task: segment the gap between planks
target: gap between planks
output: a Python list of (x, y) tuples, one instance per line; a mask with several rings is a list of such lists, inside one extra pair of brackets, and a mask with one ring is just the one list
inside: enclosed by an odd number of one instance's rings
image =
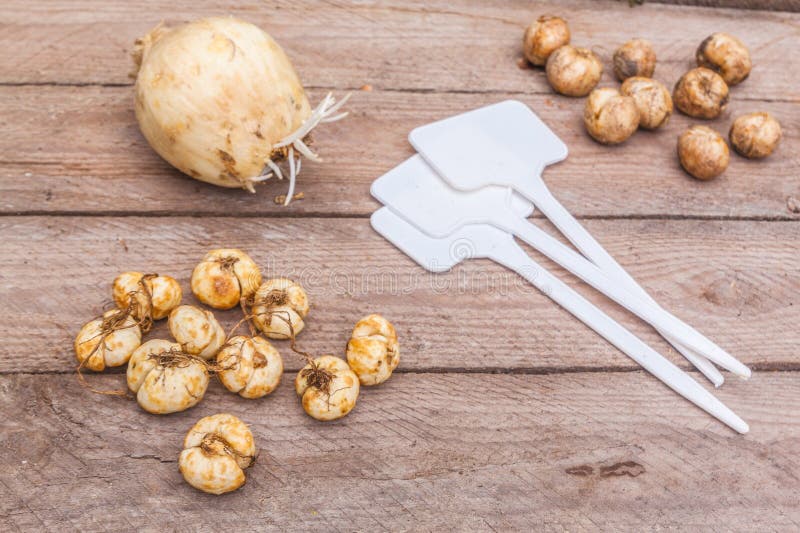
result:
[[(515, 367), (437, 367), (401, 368), (395, 369), (394, 374), (437, 375), (445, 374), (450, 375), (527, 375), (536, 376), (578, 374), (637, 373), (647, 373), (643, 368), (632, 366), (627, 367), (615, 366), (599, 366), (595, 367), (584, 365), (582, 366), (561, 366)], [(793, 373), (800, 372), (800, 361), (777, 361), (775, 362), (751, 363), (747, 366), (754, 372)], [(76, 374), (74, 370), (44, 370), (40, 371), (0, 371), (0, 376), (26, 376), (51, 375), (55, 376)], [(96, 375), (123, 375), (126, 371), (125, 367), (121, 366), (95, 374), (87, 372), (85, 375), (90, 378)], [(284, 375), (299, 371), (301, 367), (288, 364), (284, 370)], [(697, 369), (691, 366), (678, 364), (681, 370), (699, 375)], [(733, 374), (726, 374), (730, 380), (734, 378)]]
[[(203, 218), (212, 217), (222, 219), (308, 219), (312, 218), (354, 220), (368, 219), (372, 213), (342, 213), (323, 211), (285, 212), (276, 211), (255, 214), (250, 212), (238, 213), (211, 210), (191, 212), (155, 211), (117, 211), (35, 210), (10, 212), (0, 212), (0, 218), (29, 217), (71, 217), (116, 218), (151, 217), (174, 218)], [(590, 220), (613, 221), (635, 220), (692, 221), (751, 222), (800, 222), (798, 218), (790, 214), (785, 216), (707, 215), (654, 213), (656, 214), (604, 215), (575, 215), (576, 220)], [(545, 216), (538, 211), (528, 218), (536, 220), (546, 220)]]
[[(43, 81), (15, 82), (0, 81), (0, 88), (5, 87), (15, 88), (40, 87), (55, 88), (59, 87), (70, 88), (117, 88), (134, 87), (134, 82), (127, 83), (109, 82), (63, 82), (51, 80)], [(453, 89), (407, 87), (398, 86), (377, 88), (373, 86), (370, 92), (453, 95), (489, 95), (498, 94), (499, 90), (495, 89)], [(791, 104), (800, 103), (797, 98), (754, 97), (743, 95), (736, 97), (736, 101), (768, 103), (787, 103)], [(550, 89), (526, 91), (511, 90), (501, 91), (506, 95), (511, 97), (542, 96), (564, 97)], [(351, 92), (363, 92), (362, 86), (325, 86), (305, 85), (304, 90), (309, 91), (334, 92), (346, 91)]]

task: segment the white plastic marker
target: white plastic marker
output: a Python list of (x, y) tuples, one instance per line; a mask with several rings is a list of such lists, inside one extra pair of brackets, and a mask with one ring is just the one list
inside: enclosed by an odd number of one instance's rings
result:
[[(519, 237), (574, 274), (633, 313), (678, 341), (715, 360), (714, 344), (698, 332), (651, 301), (631, 292), (596, 266), (530, 222), (520, 213), (519, 198), (509, 187), (489, 186), (473, 191), (462, 191), (452, 188), (417, 154), (376, 180), (370, 189), (374, 197), (431, 237), (444, 237), (465, 225), (487, 223)], [(719, 364), (728, 366), (728, 361), (720, 360)]]
[[(562, 160), (567, 156), (567, 147), (524, 103), (509, 100), (417, 128), (410, 133), (409, 141), (443, 179), (455, 188), (462, 190), (476, 190), (488, 185), (500, 185), (510, 187), (530, 201), (590, 260), (609, 275), (643, 298), (655, 302), (552, 195), (541, 178), (544, 167)], [(666, 336), (664, 337), (716, 384), (722, 381), (721, 375), (699, 356)], [(724, 367), (746, 379), (751, 375), (750, 370), (715, 344), (716, 360), (727, 361)]]
[(740, 433), (749, 432), (749, 426), (745, 422), (688, 375), (558, 279), (533, 261), (517, 244), (511, 235), (488, 224), (464, 226), (445, 238), (435, 238), (428, 236), (387, 207), (383, 207), (371, 215), (371, 224), (375, 230), (426, 269), (435, 272), (445, 272), (466, 258), (488, 258), (517, 273), (565, 309), (598, 333), (677, 393)]

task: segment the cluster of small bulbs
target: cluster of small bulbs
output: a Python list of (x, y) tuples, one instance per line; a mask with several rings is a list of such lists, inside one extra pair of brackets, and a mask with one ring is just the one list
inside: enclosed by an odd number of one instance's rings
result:
[[(278, 387), (284, 369), (280, 353), (267, 339), (291, 340), (291, 349), (305, 358), (307, 363), (296, 375), (294, 386), (306, 414), (325, 422), (343, 417), (355, 407), (361, 385), (370, 386), (385, 382), (399, 364), (399, 345), (395, 327), (381, 315), (373, 314), (358, 320), (351, 334), (344, 359), (329, 354), (314, 358), (296, 348), (295, 339), (304, 329), (310, 307), (308, 295), (300, 284), (284, 277), (263, 281), (259, 267), (245, 252), (237, 249), (211, 250), (193, 269), (190, 288), (199, 301), (212, 308), (223, 310), (241, 306), (245, 318), (227, 334), (210, 310), (183, 304), (180, 284), (170, 276), (125, 271), (112, 282), (112, 294), (117, 307), (82, 326), (74, 342), (79, 378), (83, 369), (98, 371), (127, 364), (127, 386), (143, 410), (155, 414), (169, 414), (191, 408), (203, 399), (213, 374), (226, 389), (248, 400), (266, 397)], [(246, 425), (233, 415), (221, 414), (201, 419), (187, 435), (179, 461), (180, 469), (189, 485), (217, 495), (239, 488), (245, 481), (243, 470), (255, 460), (253, 437)], [(159, 339), (141, 341), (156, 320), (166, 319), (173, 340)], [(242, 323), (249, 325), (249, 335), (233, 334)]]
[[(523, 36), (523, 48), (526, 59), (534, 65), (545, 67), (548, 82), (555, 91), (564, 95), (578, 97), (588, 96), (584, 108), (584, 123), (589, 136), (603, 144), (620, 144), (640, 128), (654, 130), (666, 125), (673, 111), (673, 103), (681, 112), (693, 118), (712, 119), (719, 117), (729, 101), (729, 88), (747, 79), (752, 67), (749, 51), (739, 39), (727, 33), (713, 33), (701, 43), (696, 52), (697, 67), (684, 74), (675, 85), (672, 95), (662, 83), (652, 78), (656, 64), (656, 55), (651, 43), (643, 39), (634, 39), (623, 44), (613, 55), (613, 71), (622, 84), (619, 90), (612, 87), (596, 88), (604, 68), (598, 56), (592, 50), (569, 45), (571, 36), (566, 20), (555, 16), (542, 16), (529, 25)], [(678, 136), (677, 151), (681, 165), (691, 176), (703, 180), (711, 179), (723, 173), (729, 162), (728, 146), (723, 136), (708, 126), (694, 125)], [(777, 146), (782, 135), (780, 123), (766, 111), (740, 115), (733, 123), (729, 132), (730, 143), (740, 155), (753, 159), (763, 158), (771, 154)]]

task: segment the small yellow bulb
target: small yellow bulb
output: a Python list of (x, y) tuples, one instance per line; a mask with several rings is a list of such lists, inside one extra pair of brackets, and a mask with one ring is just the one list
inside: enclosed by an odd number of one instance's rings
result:
[(346, 356), (350, 367), (357, 375), (361, 384), (366, 386), (377, 385), (387, 380), (398, 365), (400, 358), (399, 344), (394, 326), (379, 314), (373, 314), (359, 320), (354, 328), (347, 346)]
[(252, 308), (253, 322), (267, 337), (274, 339), (289, 339), (299, 334), (305, 326), (304, 320), (309, 313), (309, 301), (306, 292), (298, 283), (286, 278), (275, 278), (265, 282), (260, 286), (255, 295)]
[(137, 402), (145, 411), (155, 414), (167, 414), (182, 411), (194, 406), (202, 400), (209, 383), (209, 375), (206, 363), (197, 356), (186, 353), (178, 343), (160, 339), (152, 339), (143, 344), (132, 354), (127, 370), (127, 383), (130, 390), (136, 394)]
[(176, 308), (170, 313), (168, 323), (169, 329), (173, 337), (181, 346), (184, 351), (208, 360), (215, 356), (225, 342), (226, 334), (222, 327), (211, 312), (194, 306), (183, 305)]
[(203, 303), (215, 309), (230, 309), (240, 304), (241, 299), (252, 296), (261, 283), (261, 273), (255, 262), (243, 251), (236, 249), (217, 249), (209, 252), (194, 268), (191, 278), (191, 288), (196, 297)]
[(283, 364), (279, 352), (267, 341), (260, 337), (237, 336), (230, 339), (218, 353), (216, 357), (219, 379), (225, 388), (245, 398), (252, 399), (263, 397), (275, 390), (279, 384), (283, 371)]
[(134, 319), (118, 308), (104, 313), (102, 318), (94, 319), (84, 325), (78, 333), (74, 342), (74, 347), (77, 359), (84, 367), (94, 371), (102, 371), (107, 367), (114, 367), (124, 365), (141, 343), (141, 330)]
[(300, 396), (304, 411), (310, 416), (321, 421), (328, 421), (337, 419), (346, 415), (355, 407), (360, 389), (358, 376), (353, 372), (345, 361), (332, 355), (326, 355), (317, 358), (298, 372), (295, 382), (296, 393)]
[(217, 414), (200, 419), (190, 430), (185, 437), (182, 451), (179, 457), (179, 469), (187, 483), (199, 490), (212, 494), (218, 495), (233, 491), (241, 487), (246, 481), (244, 470), (252, 465), (256, 457), (256, 448), (253, 436), (247, 425), (238, 418), (229, 414)]

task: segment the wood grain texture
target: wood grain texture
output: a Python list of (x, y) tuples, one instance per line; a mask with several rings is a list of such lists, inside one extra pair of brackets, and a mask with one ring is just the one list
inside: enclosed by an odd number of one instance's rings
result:
[[(402, 346), (402, 370), (511, 370), (523, 372), (592, 369), (634, 369), (635, 364), (520, 278), (485, 260), (467, 261), (446, 275), (430, 275), (373, 231), (365, 219), (138, 218), (0, 217), (0, 240), (4, 245), (0, 266), (0, 332), (0, 372), (70, 371), (74, 367), (73, 338), (82, 324), (97, 315), (110, 300), (110, 282), (124, 270), (153, 271), (177, 277), (187, 293), (192, 268), (211, 247), (238, 247), (249, 251), (267, 277), (286, 276), (299, 280), (309, 291), (313, 307), (300, 343), (314, 353), (342, 353), (354, 323), (364, 315), (379, 311), (397, 325)], [(800, 246), (797, 223), (619, 220), (589, 220), (586, 227), (663, 305), (757, 369), (797, 367), (796, 325), (800, 322)], [(646, 326), (547, 261), (541, 262), (676, 362), (684, 362)], [(279, 343), (288, 368), (297, 368), (299, 361), (283, 343)], [(240, 320), (238, 311), (217, 313), (228, 327)], [(150, 338), (168, 335), (162, 323)]]
[[(590, 140), (582, 124), (583, 100), (547, 96), (500, 93), (449, 94), (383, 91), (356, 92), (348, 106), (353, 116), (319, 130), (314, 139), (326, 162), (305, 164), (297, 186), (307, 197), (286, 208), (274, 204), (273, 197), (286, 192), (287, 182), (270, 181), (254, 195), (242, 190), (219, 188), (185, 177), (162, 160), (142, 138), (132, 111), (132, 90), (128, 87), (0, 87), (0, 183), (0, 213), (121, 213), (257, 215), (367, 215), (379, 204), (368, 195), (370, 182), (414, 153), (406, 137), (415, 126), (508, 98), (516, 98), (531, 106), (570, 148), (569, 159), (546, 170), (545, 179), (557, 197), (577, 216), (694, 216), (724, 218), (800, 219), (800, 209), (790, 209), (791, 201), (800, 202), (800, 105), (786, 103), (733, 101), (722, 119), (708, 123), (725, 134), (736, 115), (753, 110), (768, 110), (781, 120), (786, 136), (774, 156), (754, 162), (733, 155), (728, 171), (712, 182), (695, 181), (682, 171), (674, 151), (677, 135), (695, 121), (677, 114), (661, 132), (639, 132), (623, 146), (605, 147)], [(312, 90), (315, 100), (325, 94)]]
[(0, 82), (17, 83), (127, 84), (132, 63), (128, 57), (133, 41), (161, 21), (177, 23), (208, 15), (235, 15), (266, 28), (288, 52), (307, 87), (356, 88), (368, 83), (380, 88), (467, 92), (504, 91), (527, 93), (550, 93), (545, 80), (517, 68), (523, 30), (530, 21), (542, 13), (562, 13), (570, 22), (574, 44), (594, 47), (607, 63), (614, 49), (634, 35), (653, 40), (659, 59), (657, 77), (671, 83), (694, 64), (694, 50), (707, 35), (715, 31), (727, 31), (739, 36), (751, 48), (756, 67), (749, 80), (736, 91), (737, 97), (798, 101), (800, 94), (794, 74), (800, 67), (800, 58), (786, 52), (797, 46), (799, 15), (787, 13), (742, 11), (647, 4), (631, 9), (626, 2), (508, 2), (500, 0), (454, 4), (446, 0), (403, 2), (319, 2), (291, 0), (266, 3), (254, 0), (231, 3), (218, 0), (182, 0), (115, 3), (100, 9), (92, 0), (58, 0), (46, 2), (7, 0), (0, 9), (4, 32), (0, 32)]
[[(795, 488), (800, 484), (800, 376), (793, 372), (761, 375), (749, 382), (730, 383), (718, 395), (752, 424), (751, 434), (738, 436), (640, 373), (535, 376), (406, 374), (395, 376), (379, 388), (363, 389), (354, 411), (341, 421), (323, 424), (304, 416), (286, 375), (276, 394), (250, 403), (212, 383), (204, 400), (189, 412), (160, 417), (144, 414), (132, 400), (96, 396), (80, 388), (72, 376), (0, 376), (0, 406), (4, 419), (0, 442), (0, 526), (5, 530), (237, 530), (343, 531), (424, 530), (621, 530), (632, 531), (674, 529), (741, 531), (796, 530), (800, 524)], [(234, 413), (251, 425), (260, 454), (241, 491), (220, 497), (199, 493), (184, 483), (175, 464), (184, 434), (199, 417), (219, 412)], [(116, 387), (119, 375), (101, 378), (102, 386)]]
[[(789, 531), (800, 529), (800, 363), (797, 353), (800, 312), (800, 92), (797, 82), (800, 17), (797, 13), (618, 2), (382, 1), (133, 0), (125, 2), (79, 0), (7, 0), (0, 4), (0, 385), (0, 531), (254, 530), (299, 531), (511, 530), (536, 531), (654, 530)], [(528, 103), (570, 147), (570, 157), (544, 175), (554, 193), (665, 308), (691, 323), (756, 370), (748, 383), (731, 378), (714, 394), (751, 424), (751, 433), (740, 437), (679, 397), (519, 278), (486, 261), (468, 261), (446, 275), (431, 276), (372, 231), (365, 217), (379, 205), (367, 194), (371, 181), (413, 153), (405, 138), (412, 127), (509, 97)], [(363, 388), (355, 411), (341, 421), (322, 425), (304, 415), (290, 385), (300, 361), (278, 342), (288, 371), (277, 393), (256, 402), (240, 399), (213, 382), (203, 403), (187, 412), (165, 417), (146, 415), (132, 400), (91, 395), (75, 380), (72, 341), (79, 327), (111, 303), (109, 283), (120, 271), (134, 269), (175, 275), (187, 291), (190, 270), (208, 249), (225, 245), (247, 249), (268, 275), (291, 275), (308, 287), (313, 307), (300, 347), (341, 355), (354, 321), (369, 312), (381, 312), (398, 326), (403, 355), (396, 375), (379, 388)], [(270, 182), (255, 195), (212, 187), (182, 176), (157, 157), (139, 133), (132, 111), (131, 42), (161, 20), (171, 23), (230, 13), (265, 27), (287, 50), (314, 100), (355, 89), (348, 120), (320, 129), (315, 137), (326, 164), (306, 164), (298, 186), (307, 197), (284, 210), (271, 201), (287, 184)], [(586, 136), (581, 123), (583, 101), (552, 95), (540, 70), (519, 67), (521, 31), (530, 20), (547, 11), (567, 16), (577, 45), (593, 46), (608, 67), (613, 48), (635, 35), (653, 40), (660, 60), (655, 76), (669, 86), (692, 65), (695, 46), (712, 31), (729, 31), (747, 42), (756, 65), (750, 78), (732, 91), (731, 107), (721, 119), (707, 123), (724, 133), (739, 113), (764, 109), (778, 116), (786, 135), (776, 155), (757, 163), (734, 156), (727, 174), (710, 183), (695, 182), (681, 171), (674, 154), (675, 137), (693, 121), (678, 114), (662, 133), (640, 132), (620, 148), (599, 147)], [(175, 465), (184, 434), (199, 417), (227, 410), (250, 423), (262, 452), (243, 489), (221, 498), (199, 493), (184, 483)], [(548, 262), (542, 263), (674, 362), (689, 368), (653, 331)], [(98, 388), (119, 388), (125, 380), (119, 370), (87, 378)], [(797, 11), (797, 0), (768, 0), (755, 8)], [(690, 0), (696, 3), (750, 8), (751, 0)], [(234, 311), (217, 313), (227, 327), (239, 320)], [(150, 338), (168, 335), (162, 321)]]

